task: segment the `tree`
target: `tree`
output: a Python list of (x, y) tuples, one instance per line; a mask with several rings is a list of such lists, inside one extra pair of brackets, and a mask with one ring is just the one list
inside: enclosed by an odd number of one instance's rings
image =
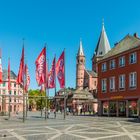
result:
[(29, 107), (32, 111), (32, 109), (39, 110), (43, 109), (45, 106), (45, 101), (46, 103), (45, 98), (45, 92), (42, 92), (39, 90), (38, 89), (34, 90), (30, 89), (32, 90), (29, 90)]

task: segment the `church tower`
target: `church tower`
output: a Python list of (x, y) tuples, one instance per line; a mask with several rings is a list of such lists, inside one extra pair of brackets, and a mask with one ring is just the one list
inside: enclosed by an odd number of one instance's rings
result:
[(76, 70), (76, 89), (78, 89), (82, 90), (84, 86), (84, 78), (85, 64), (85, 56), (83, 50), (82, 44), (82, 40), (80, 40), (80, 44), (76, 59), (77, 59)]
[(111, 48), (110, 47), (110, 43), (109, 43), (107, 35), (105, 30), (104, 23), (103, 21), (102, 25), (102, 29), (98, 42), (94, 53), (92, 59), (92, 70), (96, 72), (98, 72), (97, 63), (105, 54), (109, 52)]

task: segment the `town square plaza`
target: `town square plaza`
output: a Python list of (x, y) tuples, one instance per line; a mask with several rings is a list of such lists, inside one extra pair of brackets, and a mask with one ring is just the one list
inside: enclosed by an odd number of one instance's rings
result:
[(65, 120), (63, 117), (63, 114), (59, 113), (56, 114), (56, 118), (54, 118), (54, 114), (52, 112), (49, 117), (49, 118), (45, 120), (44, 115), (44, 113), (42, 117), (40, 116), (40, 112), (28, 112), (28, 115), (24, 123), (22, 121), (22, 113), (17, 116), (11, 116), (10, 120), (9, 118), (5, 116), (5, 117), (0, 116), (0, 140), (140, 140), (140, 122), (138, 118), (133, 118), (111, 117), (101, 117), (90, 115), (83, 115), (79, 116), (67, 115)]

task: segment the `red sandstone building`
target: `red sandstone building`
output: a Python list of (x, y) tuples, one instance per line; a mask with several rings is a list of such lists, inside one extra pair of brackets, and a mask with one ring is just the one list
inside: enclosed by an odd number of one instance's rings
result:
[(116, 43), (114, 47), (107, 53), (98, 61), (98, 104), (99, 102), (98, 111), (99, 115), (118, 116), (124, 116), (128, 117), (135, 116), (139, 116), (140, 114), (140, 37), (139, 39), (135, 33), (134, 36), (128, 35), (123, 38), (120, 42)]

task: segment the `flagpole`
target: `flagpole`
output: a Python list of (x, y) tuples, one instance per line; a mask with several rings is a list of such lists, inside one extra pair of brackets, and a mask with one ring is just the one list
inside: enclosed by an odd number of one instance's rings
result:
[[(49, 97), (49, 88), (48, 86), (47, 91), (48, 96), (46, 100), (47, 102), (47, 107), (46, 111), (47, 113), (46, 114), (48, 119), (49, 117), (48, 107)], [(49, 69), (49, 58), (48, 60), (48, 71)], [(47, 80), (48, 80), (48, 79), (47, 78)], [(48, 84), (48, 81), (47, 82)]]
[(64, 120), (66, 117), (66, 93), (65, 89), (66, 85), (65, 84), (66, 84), (65, 77), (65, 48), (64, 51), (64, 82), (65, 80), (64, 88)]
[(41, 95), (41, 109), (40, 107), (41, 111), (41, 119), (42, 117), (42, 86), (40, 91)]
[(46, 108), (47, 104), (47, 96), (46, 93), (47, 95), (46, 89), (47, 89), (45, 85), (45, 121), (47, 118), (47, 106)]
[(27, 119), (28, 111), (28, 101), (27, 103), (28, 99), (28, 92), (27, 90), (26, 97), (26, 117)]
[[(47, 118), (47, 106), (46, 108), (47, 104), (47, 90), (46, 92), (47, 88), (47, 80), (46, 82), (45, 85), (46, 83), (45, 88), (45, 121)], [(47, 61), (45, 61), (45, 79), (47, 79), (46, 74), (46, 65)], [(46, 43), (45, 45), (45, 50), (46, 48)], [(45, 51), (45, 53), (46, 53), (46, 52)], [(46, 60), (46, 57), (45, 58)]]
[[(54, 88), (55, 92), (55, 98), (56, 96), (56, 53), (55, 56), (55, 90)], [(55, 111), (54, 114), (55, 112), (54, 116), (56, 119), (56, 98), (54, 99), (55, 101)]]
[[(10, 90), (9, 86), (11, 85), (8, 85), (9, 98), (9, 120), (10, 118)], [(8, 82), (9, 82), (9, 78), (10, 78), (8, 73)], [(8, 65), (8, 71), (9, 69), (9, 64)], [(9, 57), (9, 62), (8, 63), (10, 62), (10, 58)], [(9, 84), (10, 84), (11, 83), (9, 83)]]
[[(28, 89), (25, 90), (26, 96), (26, 101), (25, 104), (26, 102), (25, 109), (26, 107), (25, 111), (25, 115), (27, 119), (27, 98), (28, 90), (27, 92)], [(25, 78), (25, 87), (27, 83), (27, 75), (26, 68), (24, 68), (26, 76), (25, 74), (26, 77)], [(25, 67), (27, 67), (27, 62), (26, 65)]]
[[(24, 86), (25, 84), (24, 84), (24, 76), (23, 76), (23, 122), (25, 122), (25, 91), (24, 91)], [(24, 74), (23, 74), (24, 75)]]
[[(25, 81), (24, 70), (22, 71), (23, 83), (23, 124), (25, 121), (25, 89), (24, 91), (25, 87), (24, 89), (25, 85)], [(24, 37), (23, 39), (23, 52), (24, 50)], [(23, 70), (24, 68), (24, 62), (23, 64)], [(23, 62), (24, 60), (24, 55), (23, 56)], [(24, 52), (22, 53), (24, 54)]]

